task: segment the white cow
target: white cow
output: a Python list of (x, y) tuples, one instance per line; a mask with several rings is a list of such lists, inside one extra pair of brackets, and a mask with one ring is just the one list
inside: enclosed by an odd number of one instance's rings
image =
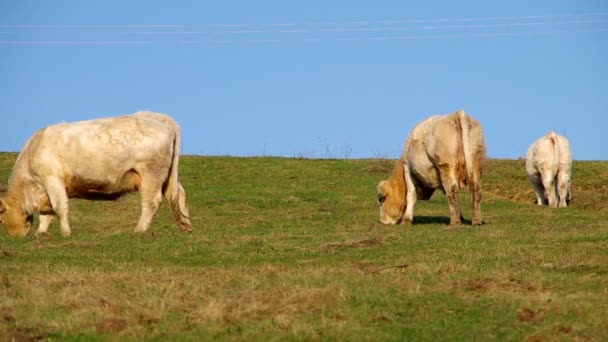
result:
[(555, 133), (554, 131), (550, 131), (549, 133), (535, 141), (529, 148), (527, 152), (526, 165), (526, 170), (528, 177), (534, 188), (536, 195), (538, 205), (548, 204), (551, 207), (567, 207), (571, 197), (570, 187), (571, 179), (571, 166), (572, 162), (570, 149), (568, 140), (564, 137)]
[(139, 112), (129, 115), (53, 125), (39, 130), (28, 140), (19, 154), (10, 177), (6, 196), (0, 199), (0, 219), (11, 236), (26, 236), (32, 225), (34, 212), (40, 212), (40, 223), (36, 235), (46, 233), (49, 224), (55, 215), (59, 217), (62, 235), (69, 236), (71, 232), (68, 216), (68, 199), (75, 197), (90, 199), (115, 199), (127, 192), (138, 191), (141, 196), (141, 216), (134, 231), (143, 232), (147, 230), (164, 194), (170, 204), (176, 223), (185, 230), (191, 229), (185, 191), (178, 180), (180, 133), (179, 125), (167, 115), (150, 112)]
[(413, 210), (417, 199), (428, 200), (436, 189), (441, 189), (447, 195), (450, 212), (450, 225), (461, 225), (461, 217), (457, 192), (468, 184), (471, 194), (473, 212), (472, 225), (482, 224), (481, 211), (482, 179), (481, 181), (483, 161), (485, 157), (485, 144), (482, 129), (476, 120), (468, 116), (461, 110), (449, 115), (435, 115), (417, 124), (406, 139), (401, 157), (388, 180), (380, 182), (377, 187), (377, 193), (380, 206), (380, 222), (384, 224), (398, 224), (403, 218), (407, 224), (413, 222)]

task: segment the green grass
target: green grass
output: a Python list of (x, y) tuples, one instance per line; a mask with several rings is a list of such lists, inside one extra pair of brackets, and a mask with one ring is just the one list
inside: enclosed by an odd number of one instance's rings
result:
[[(139, 198), (135, 193), (113, 202), (71, 200), (72, 238), (61, 238), (57, 221), (49, 229), (53, 239), (37, 241), (33, 236), (15, 240), (0, 231), (0, 339), (5, 340), (197, 340), (451, 340), (474, 341), (501, 340), (607, 340), (608, 288), (608, 162), (573, 162), (573, 201), (570, 208), (556, 210), (536, 206), (521, 160), (487, 160), (484, 177), (483, 226), (449, 229), (447, 200), (439, 191), (430, 201), (418, 201), (413, 227), (379, 225), (375, 185), (390, 174), (394, 160), (320, 160), (269, 158), (185, 157), (181, 159), (180, 178), (186, 190), (193, 224), (193, 234), (183, 233), (173, 226), (167, 204), (163, 204), (147, 234), (137, 235), (132, 232), (139, 217)], [(0, 152), (0, 180), (7, 180), (16, 154)], [(471, 212), (466, 190), (461, 195), (464, 217), (470, 222)]]

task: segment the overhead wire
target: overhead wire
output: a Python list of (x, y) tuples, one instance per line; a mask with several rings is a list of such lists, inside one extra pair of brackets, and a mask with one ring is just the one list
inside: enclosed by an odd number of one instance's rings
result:
[[(368, 20), (266, 23), (234, 23), (195, 25), (173, 24), (135, 24), (111, 25), (93, 24), (89, 25), (77, 24), (0, 24), (2, 37), (0, 45), (133, 45), (156, 44), (231, 44), (236, 43), (261, 44), (286, 42), (365, 41), (393, 41), (423, 39), (440, 39), (520, 36), (553, 35), (571, 33), (600, 33), (608, 31), (608, 12), (589, 12), (546, 15), (499, 16), (457, 18), (406, 19), (400, 20)], [(168, 38), (174, 36), (204, 36), (204, 39), (188, 40), (177, 38)], [(128, 35), (141, 37), (146, 36), (147, 40), (135, 39), (122, 39)], [(56, 40), (44, 39), (44, 33), (52, 33)], [(75, 39), (73, 35), (84, 35), (85, 39)], [(523, 28), (539, 28), (543, 30), (519, 30)], [(18, 35), (19, 39), (6, 39), (12, 35)], [(93, 35), (101, 36), (100, 40), (92, 39)], [(35, 39), (23, 39), (33, 35)], [(413, 33), (404, 36), (403, 32)], [(429, 30), (437, 33), (428, 34)]]

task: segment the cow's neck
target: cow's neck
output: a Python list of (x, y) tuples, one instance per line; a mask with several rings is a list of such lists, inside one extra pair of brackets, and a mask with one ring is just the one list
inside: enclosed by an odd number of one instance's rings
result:
[(50, 202), (45, 190), (39, 183), (35, 181), (31, 174), (29, 169), (32, 144), (36, 145), (44, 129), (36, 132), (26, 143), (17, 157), (9, 181), (6, 198), (15, 205), (18, 206), (29, 215), (43, 208), (50, 207)]
[(7, 192), (6, 199), (14, 205), (19, 206), (28, 215), (40, 210), (41, 200), (43, 203), (45, 198), (48, 203), (48, 197), (41, 186), (32, 182), (27, 182), (21, 179), (11, 179)]
[(406, 192), (405, 175), (404, 163), (400, 158), (396, 164), (391, 175), (388, 180), (393, 191), (399, 196), (403, 196), (403, 200), (405, 201)]

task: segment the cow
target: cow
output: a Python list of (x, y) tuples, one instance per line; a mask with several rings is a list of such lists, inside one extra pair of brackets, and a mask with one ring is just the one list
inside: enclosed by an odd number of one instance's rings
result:
[(68, 217), (68, 198), (76, 198), (113, 200), (128, 192), (138, 191), (141, 198), (141, 215), (135, 228), (135, 232), (146, 232), (164, 196), (169, 202), (175, 223), (184, 230), (192, 231), (185, 191), (178, 179), (180, 128), (172, 118), (163, 114), (145, 111), (141, 111), (134, 114), (52, 125), (37, 131), (27, 141), (18, 156), (9, 179), (7, 193), (0, 201), (0, 221), (6, 228), (10, 236), (26, 236), (31, 229), (34, 213), (39, 212), (39, 225), (36, 235), (47, 234), (47, 229), (54, 216), (59, 217), (61, 234), (66, 237), (72, 235)]
[(537, 199), (537, 204), (541, 206), (547, 204), (553, 208), (562, 207), (567, 207), (571, 198), (571, 166), (572, 162), (569, 141), (564, 137), (552, 131), (549, 132), (532, 143), (527, 152), (525, 167), (529, 179), (533, 186)]
[(458, 190), (468, 185), (470, 190), (473, 212), (472, 225), (482, 225), (481, 208), (482, 184), (482, 165), (485, 158), (485, 143), (481, 126), (477, 121), (461, 110), (448, 115), (434, 115), (416, 125), (406, 139), (401, 156), (388, 180), (381, 181), (377, 186), (377, 194), (380, 207), (380, 223), (385, 224), (398, 224), (403, 220), (407, 225), (413, 222), (413, 211), (417, 199), (428, 200), (436, 189), (441, 189), (446, 195), (448, 199), (451, 226), (461, 226), (462, 216), (459, 206)]

